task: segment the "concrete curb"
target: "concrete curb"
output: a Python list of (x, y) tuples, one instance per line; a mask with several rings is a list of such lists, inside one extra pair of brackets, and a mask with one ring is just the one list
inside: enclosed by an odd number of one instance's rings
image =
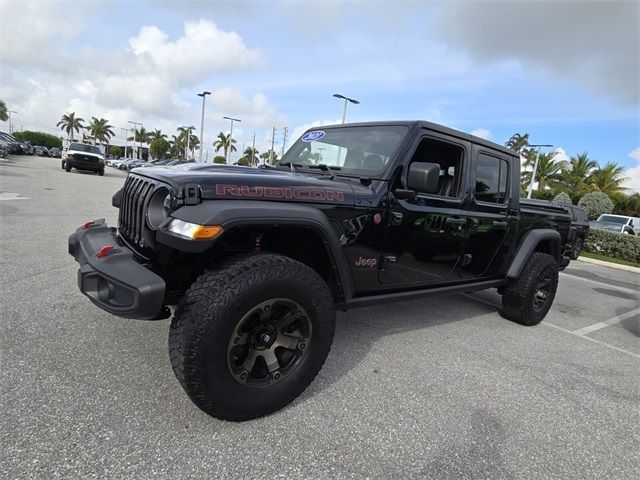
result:
[(635, 273), (640, 273), (640, 268), (636, 267), (618, 264), (608, 262), (604, 261), (580, 256), (577, 261), (581, 261), (594, 264), (627, 271)]

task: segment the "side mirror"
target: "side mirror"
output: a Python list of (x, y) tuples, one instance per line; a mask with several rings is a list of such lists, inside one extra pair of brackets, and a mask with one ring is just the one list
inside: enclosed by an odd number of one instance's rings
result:
[(436, 193), (438, 186), (440, 170), (440, 165), (435, 163), (421, 162), (412, 162), (409, 167), (407, 182), (408, 189), (423, 193)]

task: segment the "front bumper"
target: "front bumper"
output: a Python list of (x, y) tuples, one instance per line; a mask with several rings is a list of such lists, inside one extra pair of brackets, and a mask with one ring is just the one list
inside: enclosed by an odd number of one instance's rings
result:
[[(120, 241), (116, 234), (116, 229), (108, 227), (103, 218), (78, 228), (68, 239), (68, 251), (80, 265), (78, 272), (78, 284), (80, 291), (84, 294), (97, 306), (110, 313), (124, 318), (145, 319), (163, 318), (162, 312), (166, 285), (163, 279), (135, 260), (133, 252)], [(100, 259), (98, 255), (101, 249), (108, 250)]]

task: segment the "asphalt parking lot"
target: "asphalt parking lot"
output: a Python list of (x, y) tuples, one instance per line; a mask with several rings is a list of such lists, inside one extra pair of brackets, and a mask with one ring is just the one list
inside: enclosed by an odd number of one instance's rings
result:
[(67, 253), (67, 236), (85, 220), (104, 217), (115, 226), (117, 211), (111, 205), (111, 195), (122, 185), (125, 174), (108, 167), (104, 176), (62, 171), (59, 159), (18, 156), (0, 160), (1, 370), (1, 425), (3, 478), (401, 478), (637, 478), (640, 467), (640, 367), (640, 275), (577, 261), (561, 274), (559, 292), (551, 312), (539, 327), (525, 328), (503, 319), (497, 312), (498, 294), (487, 292), (378, 306), (339, 314), (334, 346), (322, 372), (306, 392), (290, 406), (268, 417), (240, 424), (223, 422), (206, 416), (188, 400), (171, 371), (166, 347), (169, 321), (148, 322), (120, 319), (96, 308), (76, 289), (76, 263)]

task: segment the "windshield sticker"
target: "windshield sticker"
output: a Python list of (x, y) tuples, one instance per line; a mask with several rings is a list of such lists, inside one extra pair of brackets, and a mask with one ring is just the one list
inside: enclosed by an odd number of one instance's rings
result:
[(311, 131), (313, 132), (308, 132), (303, 135), (301, 139), (304, 142), (309, 142), (316, 141), (324, 137), (326, 133), (323, 131)]

